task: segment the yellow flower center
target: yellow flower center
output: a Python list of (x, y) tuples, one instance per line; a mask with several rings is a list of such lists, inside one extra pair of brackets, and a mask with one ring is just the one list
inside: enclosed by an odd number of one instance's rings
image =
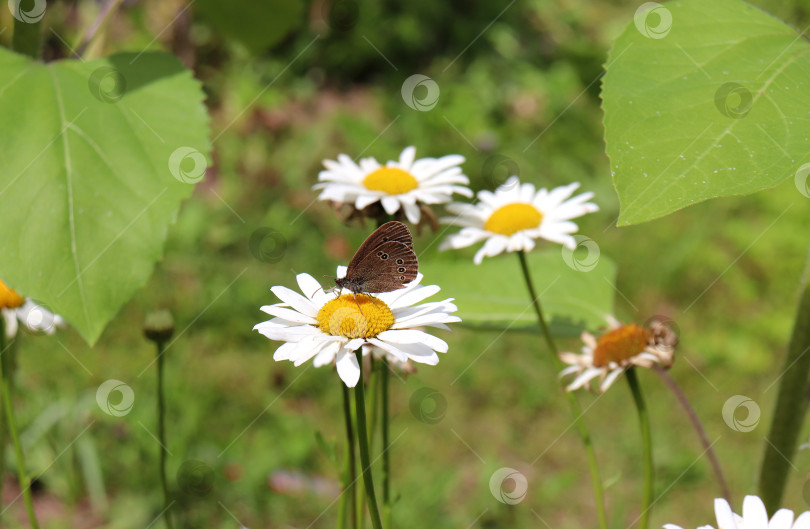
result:
[(607, 333), (598, 339), (594, 355), (593, 362), (594, 366), (599, 367), (606, 365), (610, 362), (620, 363), (644, 351), (648, 345), (652, 335), (650, 331), (634, 324), (630, 324), (622, 326)]
[(521, 230), (537, 228), (540, 224), (544, 215), (532, 205), (527, 203), (512, 203), (501, 207), (493, 212), (484, 224), (484, 230), (491, 232), (509, 236)]
[(367, 175), (363, 181), (363, 185), (368, 189), (374, 191), (381, 191), (389, 195), (396, 195), (405, 193), (418, 187), (418, 182), (415, 177), (408, 172), (398, 168), (388, 167), (382, 167)]
[(320, 310), (317, 316), (318, 326), (323, 332), (337, 336), (343, 336), (349, 338), (371, 338), (390, 328), (394, 322), (394, 317), (389, 307), (379, 299), (365, 294), (344, 294), (326, 303)]
[(0, 309), (15, 309), (23, 305), (25, 300), (14, 290), (10, 288), (0, 279)]

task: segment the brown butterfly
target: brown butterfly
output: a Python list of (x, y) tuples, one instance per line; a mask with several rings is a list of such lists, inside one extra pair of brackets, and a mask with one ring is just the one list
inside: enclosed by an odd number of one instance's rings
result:
[(335, 279), (336, 285), (341, 289), (345, 288), (355, 294), (389, 292), (403, 288), (417, 277), (418, 261), (413, 249), (412, 236), (407, 226), (400, 222), (392, 221), (380, 226), (365, 240), (349, 263), (345, 277)]

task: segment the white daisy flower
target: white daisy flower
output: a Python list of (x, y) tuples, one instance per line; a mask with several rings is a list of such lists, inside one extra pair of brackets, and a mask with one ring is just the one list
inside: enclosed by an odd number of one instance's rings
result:
[(571, 234), (578, 230), (578, 226), (569, 220), (599, 210), (596, 204), (588, 202), (595, 194), (588, 192), (570, 198), (580, 184), (574, 183), (556, 188), (550, 191), (544, 188), (537, 191), (532, 183), (520, 184), (518, 176), (512, 176), (493, 193), (487, 190), (479, 191), (477, 195), (479, 202), (475, 204), (452, 203), (446, 208), (457, 216), (442, 218), (442, 222), (463, 227), (459, 233), (450, 236), (441, 243), (439, 250), (464, 248), (482, 241), (486, 241), (474, 258), (475, 264), (480, 264), (485, 256), (492, 257), (504, 252), (529, 251), (535, 247), (535, 239), (541, 238), (561, 244), (573, 250), (577, 243)]
[(391, 216), (401, 209), (411, 223), (418, 224), (421, 217), (420, 204), (429, 205), (450, 202), (453, 192), (472, 198), (472, 191), (464, 186), (469, 185), (469, 180), (458, 166), (466, 160), (463, 156), (454, 154), (437, 158), (423, 158), (415, 161), (415, 148), (411, 146), (403, 150), (398, 161), (389, 161), (383, 166), (373, 158), (361, 159), (358, 166), (348, 155), (340, 154), (337, 161), (323, 160), (326, 170), (320, 172), (318, 178), (320, 182), (312, 188), (322, 190), (318, 198), (341, 203), (352, 203), (356, 209), (361, 210), (376, 202), (380, 202), (386, 213)]
[[(726, 500), (721, 498), (715, 499), (715, 515), (719, 529), (810, 529), (810, 512), (804, 512), (794, 521), (794, 512), (787, 509), (779, 509), (769, 521), (766, 509), (761, 499), (754, 495), (749, 495), (744, 498), (742, 516), (733, 513), (730, 506)], [(664, 524), (664, 529), (682, 529), (681, 527), (673, 524)], [(715, 529), (711, 526), (706, 524), (698, 529)]]
[[(421, 286), (422, 273), (404, 288), (396, 291), (371, 295), (350, 293), (338, 296), (330, 292), (325, 292), (319, 282), (307, 273), (297, 274), (297, 282), (303, 295), (283, 286), (274, 286), (270, 290), (283, 302), (261, 307), (263, 311), (275, 317), (257, 325), (253, 328), (271, 340), (284, 342), (273, 355), (275, 361), (289, 360), (298, 366), (311, 359), (316, 367), (335, 364), (339, 376), (348, 387), (354, 387), (360, 378), (360, 368), (354, 352), (365, 345), (375, 346), (401, 362), (407, 360), (436, 366), (439, 360), (437, 352), (446, 353), (449, 347), (443, 340), (423, 331), (420, 327), (434, 327), (449, 330), (446, 323), (462, 321), (451, 313), (457, 310), (452, 298), (437, 302), (418, 303), (440, 291), (439, 286)], [(337, 272), (338, 277), (345, 277), (346, 267), (340, 266)], [(370, 348), (365, 347), (362, 354), (370, 354)]]
[(590, 390), (590, 381), (599, 376), (600, 382), (599, 392), (605, 392), (625, 369), (635, 366), (650, 368), (658, 364), (667, 369), (672, 365), (677, 339), (674, 334), (663, 322), (653, 321), (649, 327), (640, 327), (635, 324), (623, 325), (610, 316), (609, 321), (611, 330), (597, 339), (591, 333), (583, 332), (581, 337), (584, 344), (581, 354), (571, 353), (562, 353), (558, 356), (566, 364), (570, 365), (559, 374), (561, 378), (570, 374), (576, 375), (574, 380), (565, 388), (568, 392), (584, 387)]
[(11, 339), (15, 337), (19, 327), (18, 322), (32, 332), (42, 332), (52, 335), (57, 327), (63, 327), (65, 323), (62, 317), (54, 314), (29, 299), (24, 298), (0, 280), (0, 311), (4, 320), (6, 338)]

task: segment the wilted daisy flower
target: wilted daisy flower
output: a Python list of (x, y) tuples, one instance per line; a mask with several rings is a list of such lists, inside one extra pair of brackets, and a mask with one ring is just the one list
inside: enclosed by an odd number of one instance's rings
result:
[(464, 248), (482, 241), (486, 241), (474, 258), (475, 264), (480, 264), (485, 256), (492, 257), (504, 252), (529, 251), (535, 247), (535, 239), (541, 238), (561, 244), (573, 250), (577, 243), (571, 234), (578, 230), (578, 226), (569, 220), (598, 210), (598, 205), (588, 202), (594, 195), (590, 191), (571, 198), (579, 183), (558, 187), (549, 191), (544, 188), (537, 191), (532, 183), (520, 184), (518, 176), (512, 176), (494, 192), (484, 190), (477, 193), (479, 202), (475, 204), (452, 203), (446, 208), (457, 216), (442, 218), (441, 222), (464, 227), (458, 233), (450, 236), (441, 243), (439, 250)]
[(319, 173), (319, 182), (312, 188), (322, 190), (318, 198), (339, 203), (352, 203), (357, 210), (361, 210), (379, 201), (386, 214), (393, 215), (402, 209), (409, 222), (416, 224), (421, 220), (421, 206), (450, 202), (453, 192), (470, 198), (473, 192), (466, 187), (470, 183), (459, 166), (466, 159), (460, 155), (449, 155), (438, 158), (423, 158), (415, 161), (415, 148), (411, 146), (403, 150), (398, 161), (389, 161), (383, 166), (373, 158), (361, 159), (358, 166), (348, 155), (340, 154), (337, 161), (324, 160), (325, 170)]
[[(721, 498), (715, 499), (715, 513), (718, 529), (810, 529), (810, 512), (804, 512), (794, 521), (794, 512), (787, 509), (779, 509), (769, 521), (767, 512), (763, 502), (758, 496), (749, 495), (744, 498), (742, 516), (733, 513), (730, 506), (726, 500)], [(681, 529), (681, 527), (673, 524), (665, 524), (664, 529)], [(706, 524), (698, 529), (715, 529), (711, 526)]]
[(14, 338), (18, 330), (18, 321), (28, 329), (34, 332), (44, 332), (51, 335), (57, 327), (64, 327), (64, 320), (59, 316), (54, 314), (30, 300), (22, 297), (14, 290), (9, 287), (0, 279), (0, 310), (5, 321), (5, 334), (8, 339)]
[[(253, 328), (272, 340), (286, 342), (277, 349), (273, 357), (275, 361), (289, 360), (298, 366), (311, 359), (316, 367), (335, 364), (340, 377), (347, 386), (354, 387), (360, 378), (360, 368), (354, 352), (365, 345), (375, 346), (403, 362), (409, 360), (434, 366), (439, 360), (437, 352), (447, 352), (447, 343), (419, 328), (434, 327), (449, 330), (445, 323), (461, 321), (450, 313), (457, 310), (451, 299), (419, 304), (423, 300), (439, 292), (439, 286), (421, 286), (422, 273), (404, 288), (396, 291), (371, 295), (350, 293), (338, 296), (324, 290), (317, 280), (308, 274), (302, 273), (297, 276), (297, 281), (303, 295), (283, 286), (275, 286), (270, 289), (282, 302), (274, 305), (263, 306), (261, 310), (273, 316), (271, 320), (256, 324)], [(340, 266), (337, 271), (338, 277), (345, 277), (346, 267)], [(371, 350), (367, 346), (362, 352), (367, 355)]]
[(573, 373), (577, 377), (567, 386), (566, 390), (571, 391), (584, 387), (590, 389), (590, 381), (596, 377), (600, 379), (600, 392), (605, 392), (621, 373), (627, 368), (635, 366), (650, 368), (657, 364), (667, 369), (672, 365), (677, 337), (663, 322), (655, 321), (648, 327), (641, 327), (635, 324), (622, 325), (612, 317), (609, 321), (611, 330), (597, 339), (591, 333), (583, 332), (581, 337), (584, 344), (581, 354), (571, 353), (560, 353), (559, 358), (569, 366), (560, 373), (560, 378)]

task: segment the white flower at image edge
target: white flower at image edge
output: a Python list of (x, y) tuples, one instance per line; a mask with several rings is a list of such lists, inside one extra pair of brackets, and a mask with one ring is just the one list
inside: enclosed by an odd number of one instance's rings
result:
[[(763, 502), (758, 496), (749, 495), (744, 498), (742, 516), (733, 513), (730, 506), (726, 500), (721, 498), (715, 499), (715, 513), (718, 529), (810, 529), (810, 512), (804, 512), (794, 521), (794, 512), (788, 509), (779, 509), (769, 521), (767, 512)], [(664, 529), (682, 529), (679, 525), (665, 524)], [(715, 529), (710, 524), (698, 529)]]
[(542, 188), (538, 191), (532, 183), (521, 184), (517, 176), (513, 176), (493, 192), (485, 190), (477, 192), (479, 202), (475, 204), (451, 203), (446, 209), (457, 216), (441, 218), (442, 223), (463, 227), (458, 233), (449, 236), (439, 245), (440, 250), (464, 248), (485, 240), (484, 246), (474, 255), (474, 264), (480, 264), (484, 257), (493, 257), (503, 252), (530, 251), (534, 248), (536, 239), (543, 239), (561, 244), (572, 250), (576, 248), (576, 241), (571, 234), (578, 231), (578, 226), (570, 220), (598, 210), (597, 204), (588, 202), (594, 195), (591, 191), (570, 198), (580, 184), (574, 183), (549, 190)]
[(463, 156), (454, 154), (436, 158), (424, 158), (415, 160), (415, 148), (411, 146), (403, 150), (398, 161), (389, 161), (384, 166), (371, 157), (361, 159), (358, 164), (345, 154), (340, 154), (337, 161), (323, 160), (326, 170), (319, 172), (319, 183), (312, 188), (322, 190), (318, 199), (352, 204), (359, 210), (379, 201), (387, 214), (391, 216), (402, 208), (409, 222), (417, 224), (421, 217), (419, 204), (431, 205), (451, 202), (453, 192), (472, 198), (472, 191), (465, 186), (469, 185), (469, 180), (458, 166), (466, 160)]
[(64, 327), (65, 322), (61, 316), (52, 313), (29, 299), (19, 296), (16, 291), (9, 287), (0, 279), (0, 311), (4, 320), (6, 338), (11, 339), (15, 337), (19, 329), (18, 321), (26, 328), (33, 332), (43, 332), (47, 334), (54, 334), (56, 327)]
[[(422, 274), (402, 289), (373, 295), (347, 293), (339, 296), (324, 290), (318, 281), (308, 274), (302, 273), (295, 278), (303, 295), (283, 286), (275, 286), (270, 289), (282, 302), (261, 307), (262, 311), (274, 317), (270, 320), (255, 325), (254, 329), (271, 340), (284, 342), (275, 352), (273, 358), (277, 361), (288, 360), (299, 366), (311, 359), (316, 367), (335, 364), (339, 376), (348, 387), (354, 387), (360, 378), (360, 368), (354, 352), (362, 347), (364, 355), (375, 346), (402, 362), (411, 361), (431, 365), (437, 364), (439, 360), (437, 352), (447, 352), (448, 346), (446, 342), (422, 330), (421, 327), (433, 327), (448, 330), (447, 323), (462, 321), (451, 313), (457, 310), (451, 299), (436, 302), (420, 303), (439, 292), (439, 286), (421, 286)], [(338, 277), (345, 277), (346, 267), (340, 266), (337, 272)]]

